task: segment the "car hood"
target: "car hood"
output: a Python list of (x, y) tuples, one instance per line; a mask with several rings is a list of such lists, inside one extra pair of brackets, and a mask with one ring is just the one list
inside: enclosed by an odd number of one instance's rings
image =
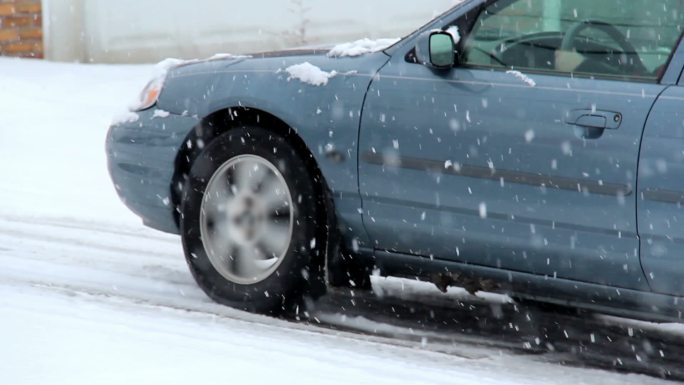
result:
[(333, 47), (331, 46), (325, 46), (327, 47), (313, 48), (297, 48), (284, 50), (272, 51), (258, 53), (247, 55), (254, 58), (274, 58), (283, 57), (306, 56), (326, 55)]
[(378, 70), (375, 63), (378, 61), (369, 58), (374, 57), (389, 57), (386, 53), (380, 51), (353, 56), (337, 57), (329, 57), (328, 53), (335, 47), (332, 45), (298, 48), (264, 52), (247, 55), (237, 55), (219, 54), (207, 59), (184, 61), (169, 69), (170, 77), (182, 77), (195, 74), (219, 73), (225, 71), (231, 66), (230, 71), (240, 69), (266, 71), (275, 71), (283, 70), (289, 66), (308, 62), (327, 71), (353, 70), (363, 72)]
[[(390, 58), (384, 51), (351, 57), (328, 57), (328, 49), (314, 48), (274, 51), (243, 56), (220, 55), (209, 59), (183, 62), (169, 70), (157, 105), (163, 109), (173, 113), (203, 116), (227, 103), (227, 99), (234, 98), (239, 102), (260, 98), (260, 103), (267, 103), (270, 93), (276, 91), (283, 93), (292, 92), (296, 94), (306, 87), (311, 87), (310, 92), (326, 93), (331, 92), (332, 88), (319, 87), (327, 84), (327, 80), (345, 78), (341, 75), (354, 75), (361, 79), (370, 79)], [(358, 84), (359, 89), (365, 89), (368, 84)], [(259, 90), (259, 95), (253, 94)]]
[(196, 72), (205, 73), (213, 71), (211, 70), (219, 71), (233, 65), (247, 61), (252, 62), (259, 61), (260, 59), (291, 58), (302, 57), (300, 58), (323, 57), (330, 51), (331, 47), (319, 48), (293, 49), (263, 52), (246, 55), (218, 54), (208, 58), (187, 60), (183, 61), (179, 60), (172, 63), (174, 65), (166, 66), (171, 77), (188, 75)]

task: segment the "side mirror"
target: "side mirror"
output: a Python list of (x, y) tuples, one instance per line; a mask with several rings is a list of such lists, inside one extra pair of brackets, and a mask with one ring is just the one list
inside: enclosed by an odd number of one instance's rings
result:
[(455, 51), (456, 49), (454, 40), (452, 34), (444, 31), (433, 31), (427, 33), (421, 37), (416, 48), (416, 57), (421, 64), (437, 69), (451, 69), (455, 63), (456, 57)]

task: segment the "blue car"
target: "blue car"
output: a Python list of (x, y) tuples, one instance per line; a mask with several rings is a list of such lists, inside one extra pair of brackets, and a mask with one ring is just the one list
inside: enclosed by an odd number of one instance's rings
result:
[(474, 292), (483, 290), (507, 293), (516, 298), (545, 302), (652, 320), (681, 321), (684, 310), (684, 46), (680, 40), (684, 26), (684, 4), (679, 0), (581, 0), (472, 0), (463, 2), (388, 48), (367, 40), (329, 50), (300, 50), (239, 57), (224, 56), (176, 65), (148, 85), (133, 116), (111, 127), (107, 140), (108, 168), (121, 199), (150, 227), (181, 236), (188, 265), (199, 286), (214, 300), (243, 310), (276, 315), (289, 312), (306, 298), (318, 298), (329, 286), (370, 288), (370, 274), (416, 278), (436, 283), (443, 290), (455, 284)]

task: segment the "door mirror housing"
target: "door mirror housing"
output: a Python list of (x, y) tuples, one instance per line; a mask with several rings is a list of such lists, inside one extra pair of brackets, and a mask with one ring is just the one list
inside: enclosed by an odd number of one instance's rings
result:
[(453, 35), (445, 31), (432, 31), (422, 35), (416, 47), (416, 57), (420, 63), (435, 69), (449, 69), (454, 66), (456, 59), (456, 46), (454, 40)]

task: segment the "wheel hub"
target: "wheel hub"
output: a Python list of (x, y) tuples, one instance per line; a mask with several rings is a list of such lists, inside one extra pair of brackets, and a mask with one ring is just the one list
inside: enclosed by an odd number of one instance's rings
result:
[(265, 210), (261, 204), (252, 197), (246, 196), (237, 199), (236, 207), (227, 211), (228, 223), (232, 224), (228, 228), (230, 235), (236, 242), (242, 245), (253, 245), (263, 234), (265, 230), (266, 214)]
[(276, 166), (264, 158), (253, 155), (242, 155), (225, 162), (214, 174), (206, 187), (200, 213), (200, 228), (202, 241), (212, 266), (223, 276), (232, 282), (243, 284), (252, 284), (268, 278), (278, 267), (288, 251), (293, 231), (294, 214), (291, 194), (283, 176)]

